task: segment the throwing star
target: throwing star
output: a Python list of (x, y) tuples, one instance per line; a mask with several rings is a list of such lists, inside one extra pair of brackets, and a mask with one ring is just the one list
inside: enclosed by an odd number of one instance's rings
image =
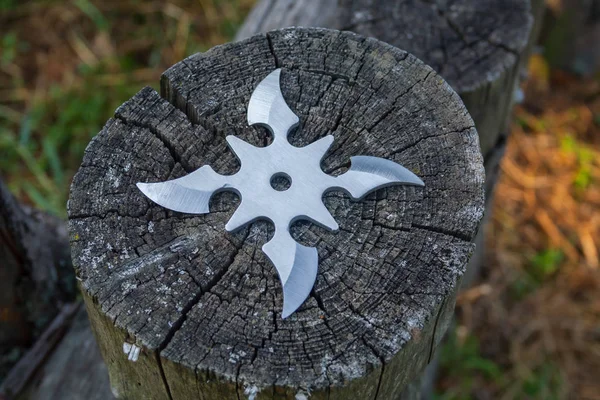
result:
[[(137, 183), (138, 188), (150, 199), (163, 207), (183, 213), (202, 214), (209, 212), (209, 200), (214, 193), (225, 190), (235, 191), (241, 198), (241, 203), (224, 228), (228, 231), (233, 231), (258, 219), (267, 219), (275, 225), (274, 237), (261, 248), (276, 268), (282, 285), (284, 298), (282, 318), (286, 318), (300, 307), (310, 293), (316, 279), (318, 267), (318, 254), (316, 248), (303, 246), (295, 241), (289, 233), (290, 224), (298, 220), (308, 220), (330, 230), (338, 230), (338, 224), (321, 201), (325, 192), (332, 190), (346, 191), (356, 201), (372, 191), (390, 185), (401, 184), (424, 186), (423, 182), (415, 174), (393, 161), (371, 156), (351, 156), (351, 165), (348, 171), (338, 176), (330, 176), (321, 170), (321, 161), (335, 139), (332, 135), (328, 135), (305, 147), (294, 147), (287, 141), (287, 134), (298, 124), (299, 119), (285, 102), (280, 87), (280, 69), (275, 69), (255, 89), (249, 101), (247, 117), (249, 125), (260, 125), (265, 127), (273, 134), (273, 142), (265, 147), (256, 147), (234, 136), (226, 136), (229, 146), (241, 162), (240, 170), (232, 175), (220, 175), (207, 165), (183, 177), (159, 183)], [(274, 179), (286, 181), (290, 186), (284, 190), (276, 190), (272, 183)]]

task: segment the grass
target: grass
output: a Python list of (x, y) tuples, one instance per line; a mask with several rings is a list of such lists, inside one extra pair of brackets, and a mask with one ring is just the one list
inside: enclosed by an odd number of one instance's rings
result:
[(499, 364), (493, 357), (482, 354), (481, 343), (477, 337), (463, 329), (458, 329), (450, 333), (440, 351), (440, 367), (443, 372), (442, 384), (435, 396), (435, 400), (466, 400), (475, 397), (522, 399), (556, 400), (564, 398), (565, 390), (564, 378), (560, 370), (552, 360), (546, 360), (532, 370), (521, 368), (517, 370), (511, 370)]
[(87, 143), (95, 133), (99, 131), (104, 123), (118, 105), (137, 91), (137, 86), (119, 85), (110, 91), (101, 91), (93, 89), (97, 69), (81, 74), (81, 86), (66, 90), (52, 84), (43, 100), (32, 101), (30, 109), (20, 114), (18, 120), (0, 125), (0, 150), (5, 156), (0, 161), (0, 169), (9, 176), (22, 178), (9, 180), (9, 187), (19, 196), (31, 202), (37, 207), (63, 217), (65, 216), (65, 207), (70, 180), (78, 166)]
[(487, 358), (481, 354), (479, 340), (473, 335), (463, 332), (452, 331), (448, 336), (440, 352), (440, 366), (445, 373), (445, 380), (453, 382), (453, 385), (446, 387), (441, 387), (436, 395), (439, 400), (468, 398), (475, 388), (481, 387), (484, 383), (495, 385), (500, 385), (503, 381), (502, 368), (491, 359)]
[(23, 3), (2, 0), (0, 22), (4, 32), (0, 40), (0, 96), (3, 100), (0, 111), (0, 170), (10, 189), (22, 200), (55, 215), (65, 217), (69, 184), (81, 161), (86, 145), (112, 115), (115, 108), (145, 86), (157, 88), (161, 71), (189, 55), (230, 40), (251, 6), (253, 0), (209, 0), (160, 2), (152, 1), (141, 2), (133, 0), (106, 2), (83, 0), (67, 2), (48, 0)]
[[(561, 147), (562, 151), (575, 157), (578, 165), (577, 172), (574, 178), (573, 183), (576, 187), (582, 190), (586, 189), (592, 182), (592, 173), (594, 161), (596, 155), (592, 149), (579, 142), (573, 137), (573, 136), (567, 135), (561, 139)], [(597, 121), (598, 115), (596, 115), (595, 122)]]

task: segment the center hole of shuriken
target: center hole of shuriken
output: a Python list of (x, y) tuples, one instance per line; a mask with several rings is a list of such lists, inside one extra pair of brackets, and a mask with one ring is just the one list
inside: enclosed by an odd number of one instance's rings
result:
[(274, 189), (278, 191), (284, 191), (289, 189), (291, 185), (292, 182), (290, 177), (287, 173), (279, 172), (274, 174), (271, 178), (270, 183), (273, 189)]

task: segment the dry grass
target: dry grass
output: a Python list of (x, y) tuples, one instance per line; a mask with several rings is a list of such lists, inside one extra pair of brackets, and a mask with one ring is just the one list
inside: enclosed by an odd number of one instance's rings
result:
[[(545, 399), (556, 398), (600, 399), (600, 271), (598, 250), (600, 233), (600, 79), (580, 80), (557, 71), (550, 71), (541, 57), (535, 55), (530, 64), (530, 78), (525, 87), (526, 102), (515, 110), (515, 119), (496, 194), (492, 222), (487, 228), (488, 263), (482, 283), (463, 294), (458, 301), (459, 323), (457, 330), (457, 341), (459, 347), (471, 336), (478, 338), (480, 357), (493, 363), (503, 375), (501, 379), (490, 379), (480, 374), (475, 383), (469, 386), (468, 394), (477, 398), (511, 399), (524, 397)], [(453, 375), (442, 379), (441, 390), (467, 394), (456, 389), (461, 379)]]
[(173, 0), (167, 1), (109, 0), (32, 1), (0, 0), (0, 142), (0, 151), (4, 157), (0, 161), (0, 170), (12, 191), (24, 200), (53, 213), (64, 216), (68, 184), (79, 164), (86, 144), (96, 134), (118, 105), (146, 85), (157, 88), (161, 72), (191, 54), (230, 40), (255, 0)]

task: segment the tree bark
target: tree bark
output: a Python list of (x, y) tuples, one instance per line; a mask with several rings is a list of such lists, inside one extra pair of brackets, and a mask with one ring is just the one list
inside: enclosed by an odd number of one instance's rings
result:
[[(90, 144), (72, 186), (68, 212), (73, 259), (94, 332), (109, 371), (113, 392), (118, 398), (172, 399), (301, 398), (310, 394), (310, 399), (398, 398), (406, 385), (426, 367), (452, 316), (455, 295), (473, 247), (472, 241), (483, 213), (483, 165), (474, 124), (456, 93), (431, 69), (407, 53), (385, 43), (349, 33), (320, 29), (287, 29), (217, 47), (180, 62), (166, 72), (161, 81), (162, 98), (148, 87), (123, 105)], [(391, 159), (414, 171), (425, 181), (425, 188), (402, 186), (382, 189), (355, 203), (339, 191), (325, 195), (324, 203), (340, 225), (340, 232), (331, 232), (301, 221), (292, 226), (292, 235), (305, 245), (318, 247), (320, 262), (316, 285), (304, 305), (287, 319), (281, 320), (282, 294), (276, 271), (260, 249), (273, 231), (268, 223), (259, 221), (232, 234), (223, 229), (238, 203), (234, 195), (222, 192), (213, 198), (208, 215), (190, 215), (169, 211), (149, 201), (135, 186), (135, 182), (157, 182), (179, 177), (208, 164), (221, 174), (233, 174), (240, 165), (226, 145), (225, 136), (232, 135), (260, 147), (271, 143), (265, 129), (247, 126), (247, 103), (256, 85), (275, 68), (282, 68), (282, 91), (287, 102), (300, 119), (299, 128), (289, 136), (292, 144), (302, 147), (330, 133), (336, 138), (322, 165), (324, 171), (337, 175), (347, 169), (350, 156), (362, 154)]]

